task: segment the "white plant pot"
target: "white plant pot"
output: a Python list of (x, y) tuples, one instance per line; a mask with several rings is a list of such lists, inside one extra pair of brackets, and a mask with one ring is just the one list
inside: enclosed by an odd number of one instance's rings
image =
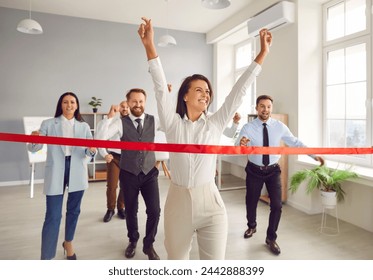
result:
[(335, 208), (337, 204), (337, 201), (336, 192), (332, 191), (333, 192), (320, 191), (321, 197), (321, 202), (324, 208), (331, 209)]

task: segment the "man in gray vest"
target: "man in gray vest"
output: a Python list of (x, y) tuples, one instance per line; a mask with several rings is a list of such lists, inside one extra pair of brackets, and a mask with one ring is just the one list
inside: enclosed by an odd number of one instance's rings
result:
[[(146, 225), (146, 232), (143, 241), (143, 252), (148, 256), (149, 260), (160, 260), (153, 247), (160, 217), (160, 205), (158, 181), (158, 176), (159, 172), (155, 165), (156, 161), (155, 156), (153, 151), (132, 150), (122, 150), (120, 164), (120, 187), (123, 192), (124, 196), (127, 232), (129, 243), (125, 251), (125, 255), (128, 259), (134, 257), (139, 237), (137, 213), (138, 211), (138, 196), (141, 191), (146, 207), (147, 218)], [(131, 90), (126, 94), (127, 102), (130, 109), (130, 114), (120, 119), (114, 119), (109, 117), (103, 120), (103, 124), (100, 131), (100, 139), (108, 139), (118, 133), (121, 137), (121, 141), (132, 142), (154, 142), (155, 132), (156, 126), (154, 117), (144, 113), (146, 98), (146, 94), (144, 90), (136, 88)]]

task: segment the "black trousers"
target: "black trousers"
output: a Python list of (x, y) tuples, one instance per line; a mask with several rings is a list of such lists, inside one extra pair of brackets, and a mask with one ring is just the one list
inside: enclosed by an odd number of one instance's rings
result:
[(142, 171), (139, 175), (135, 175), (122, 169), (120, 171), (120, 186), (123, 192), (125, 205), (127, 231), (127, 235), (130, 242), (137, 242), (140, 235), (138, 229), (138, 220), (137, 216), (138, 210), (138, 197), (140, 192), (145, 202), (147, 216), (145, 236), (143, 240), (143, 248), (146, 249), (150, 247), (154, 243), (160, 216), (160, 204), (158, 180), (159, 171), (155, 166), (146, 176)]
[(245, 169), (247, 174), (246, 179), (246, 210), (247, 224), (249, 228), (255, 228), (257, 225), (256, 216), (257, 218), (257, 207), (263, 185), (264, 185), (265, 183), (270, 200), (270, 211), (269, 220), (266, 237), (271, 240), (276, 240), (277, 236), (277, 231), (281, 216), (282, 210), (281, 172), (280, 166), (276, 164), (263, 168), (252, 163), (249, 161)]

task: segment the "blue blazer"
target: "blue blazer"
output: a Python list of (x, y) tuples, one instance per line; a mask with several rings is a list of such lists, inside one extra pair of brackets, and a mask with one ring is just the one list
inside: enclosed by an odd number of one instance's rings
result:
[[(63, 194), (64, 171), (65, 167), (65, 158), (64, 147), (59, 145), (48, 145), (45, 170), (44, 187), (44, 195), (59, 195)], [(68, 190), (70, 192), (80, 191), (88, 188), (88, 173), (87, 164), (91, 159), (92, 157), (87, 147), (77, 147), (73, 146), (71, 153), (70, 174)], [(56, 117), (43, 121), (40, 128), (40, 135), (62, 137), (62, 121), (60, 117)], [(92, 135), (88, 124), (84, 122), (74, 121), (74, 138), (92, 139)], [(29, 144), (28, 148), (31, 152), (35, 152), (43, 148), (43, 144)]]

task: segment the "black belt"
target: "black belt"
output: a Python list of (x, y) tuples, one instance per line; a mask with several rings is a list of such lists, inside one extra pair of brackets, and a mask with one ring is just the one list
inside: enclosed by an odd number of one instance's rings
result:
[(270, 171), (280, 166), (278, 165), (280, 164), (276, 163), (271, 165), (264, 166), (260, 166), (253, 163), (249, 161), (248, 164), (256, 169), (260, 170), (261, 171)]

